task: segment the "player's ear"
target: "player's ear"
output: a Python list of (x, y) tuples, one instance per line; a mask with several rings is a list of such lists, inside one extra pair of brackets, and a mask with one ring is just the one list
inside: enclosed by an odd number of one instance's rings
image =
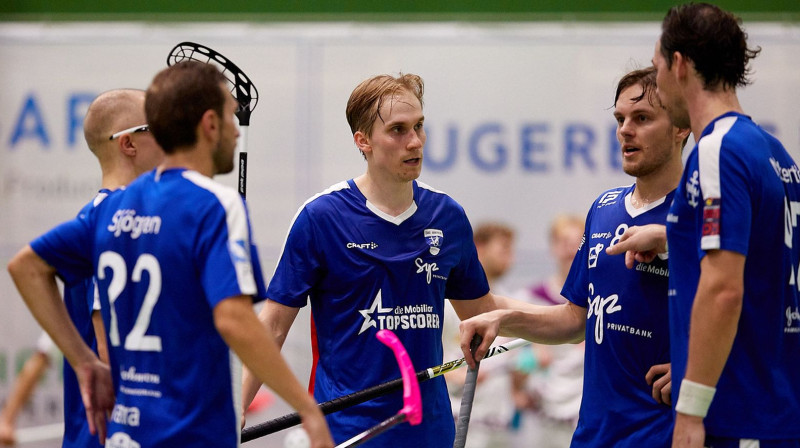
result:
[(678, 128), (677, 137), (678, 139), (682, 141), (689, 137), (690, 132), (691, 134), (691, 130), (690, 128), (686, 128), (682, 129)]
[(676, 76), (679, 80), (685, 78), (689, 73), (689, 69), (694, 67), (694, 65), (691, 60), (687, 59), (682, 53), (676, 51), (671, 54), (672, 60), (672, 66), (674, 70)]
[(216, 111), (209, 109), (201, 116), (201, 120), (198, 124), (198, 130), (199, 134), (210, 140), (214, 140), (219, 127), (220, 119)]
[(118, 147), (121, 153), (128, 157), (134, 157), (136, 154), (136, 148), (133, 142), (131, 134), (123, 134), (117, 139), (118, 143)]
[(372, 148), (368, 137), (361, 131), (357, 131), (353, 136), (354, 142), (358, 148), (362, 153), (370, 152)]

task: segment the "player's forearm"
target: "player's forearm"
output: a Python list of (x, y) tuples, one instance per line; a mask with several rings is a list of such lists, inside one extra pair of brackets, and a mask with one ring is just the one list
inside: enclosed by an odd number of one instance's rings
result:
[(715, 386), (727, 361), (736, 335), (742, 308), (743, 292), (743, 275), (744, 257), (738, 254), (714, 252), (706, 255), (701, 263), (701, 275), (691, 314), (688, 362), (685, 378), (708, 386)]
[(96, 358), (93, 352), (83, 341), (69, 316), (58, 289), (55, 277), (55, 270), (36, 254), (30, 247), (26, 246), (9, 262), (8, 270), (20, 294), (34, 317), (40, 325), (50, 336), (73, 367), (77, 369), (79, 365), (93, 362)]
[(726, 291), (712, 289), (705, 285), (701, 276), (700, 282), (692, 309), (692, 313), (689, 336), (689, 356), (686, 371), (686, 379), (710, 386), (715, 386), (728, 359), (736, 334), (742, 309), (742, 295)]
[(500, 326), (501, 335), (522, 338), (544, 344), (558, 344), (579, 342), (584, 339), (586, 318), (585, 309), (569, 304), (546, 306), (531, 305), (525, 310), (510, 310), (503, 313)]

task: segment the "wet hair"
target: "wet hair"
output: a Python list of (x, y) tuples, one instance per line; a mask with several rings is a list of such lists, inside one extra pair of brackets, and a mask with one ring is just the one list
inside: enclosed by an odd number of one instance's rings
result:
[(360, 131), (367, 136), (371, 135), (373, 125), (377, 117), (383, 120), (380, 114), (380, 109), (386, 99), (391, 99), (400, 92), (408, 92), (412, 94), (423, 104), (424, 84), (422, 78), (417, 75), (401, 73), (397, 76), (387, 75), (378, 75), (362, 81), (352, 92), (346, 105), (346, 117), (352, 133)]
[(751, 71), (748, 66), (750, 60), (758, 55), (762, 48), (751, 49), (747, 47), (747, 35), (741, 27), (741, 19), (713, 5), (705, 3), (689, 3), (671, 8), (662, 22), (661, 52), (666, 60), (667, 67), (671, 68), (673, 53), (678, 52), (693, 62), (696, 71), (702, 76), (705, 89), (713, 89), (720, 85), (724, 88), (735, 88), (739, 86), (745, 86), (751, 82), (748, 78)]
[(652, 66), (645, 68), (632, 71), (623, 76), (618, 83), (614, 100), (615, 106), (622, 92), (631, 86), (638, 85), (642, 87), (642, 94), (633, 98), (633, 102), (637, 103), (646, 97), (649, 103), (654, 107), (660, 107), (660, 103), (656, 95), (656, 69)]
[(156, 75), (146, 93), (145, 106), (146, 117), (152, 134), (165, 153), (170, 154), (181, 148), (193, 145), (197, 142), (196, 127), (207, 110), (213, 110), (222, 118), (227, 92), (220, 86), (226, 84), (226, 79), (214, 65), (190, 61), (184, 61), (163, 70)]

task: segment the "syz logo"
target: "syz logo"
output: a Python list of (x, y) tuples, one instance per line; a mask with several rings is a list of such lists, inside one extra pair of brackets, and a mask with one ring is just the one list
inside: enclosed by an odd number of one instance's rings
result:
[(595, 325), (595, 340), (597, 344), (601, 344), (604, 336), (604, 318), (606, 314), (612, 314), (623, 309), (620, 305), (617, 304), (618, 299), (618, 295), (614, 294), (606, 298), (602, 298), (599, 294), (593, 300), (590, 296), (594, 295), (594, 287), (591, 282), (589, 285), (588, 312), (587, 319), (591, 318), (593, 315), (596, 316)]
[(430, 263), (424, 262), (424, 260), (420, 258), (415, 259), (416, 272), (417, 274), (422, 273), (426, 273), (426, 281), (430, 285), (433, 277), (433, 272), (440, 271), (436, 263)]

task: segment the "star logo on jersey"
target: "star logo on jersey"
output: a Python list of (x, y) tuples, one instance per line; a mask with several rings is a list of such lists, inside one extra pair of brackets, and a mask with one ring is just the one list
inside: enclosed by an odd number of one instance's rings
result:
[(384, 308), (382, 305), (382, 301), (381, 290), (379, 290), (370, 307), (371, 308), (359, 310), (359, 313), (364, 317), (364, 321), (358, 334), (359, 335), (371, 327), (373, 328), (377, 328), (377, 323), (373, 316), (375, 313), (383, 314), (392, 312), (392, 308)]
[(686, 199), (690, 206), (696, 208), (699, 203), (698, 199), (700, 195), (699, 180), (699, 171), (695, 170), (692, 174), (691, 178), (687, 181), (685, 186), (686, 190)]
[(432, 255), (436, 255), (440, 252), (443, 241), (443, 232), (438, 229), (424, 229), (424, 237), (426, 241), (429, 246), (429, 250)]

